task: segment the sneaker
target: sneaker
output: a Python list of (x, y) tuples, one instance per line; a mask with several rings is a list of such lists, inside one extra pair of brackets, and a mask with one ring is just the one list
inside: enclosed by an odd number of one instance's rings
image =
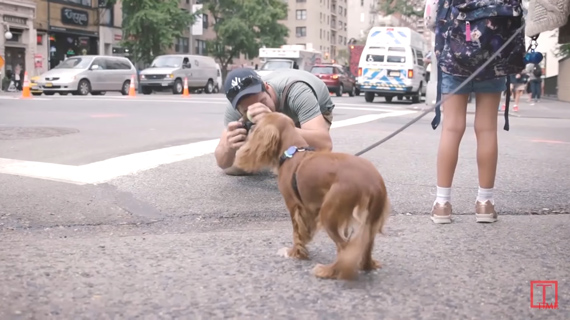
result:
[(518, 105), (516, 105), (513, 107), (513, 111), (515, 112), (519, 111), (519, 109)]
[(497, 221), (498, 219), (498, 215), (495, 210), (494, 205), (490, 202), (492, 201), (486, 201), (483, 203), (479, 201), (476, 202), (475, 211), (476, 220), (477, 222), (486, 223), (492, 223)]
[(452, 222), (451, 217), (452, 211), (452, 207), (450, 203), (446, 202), (445, 204), (441, 204), (437, 202), (436, 202), (433, 207), (432, 209), (431, 216), (432, 221), (437, 224), (448, 224)]

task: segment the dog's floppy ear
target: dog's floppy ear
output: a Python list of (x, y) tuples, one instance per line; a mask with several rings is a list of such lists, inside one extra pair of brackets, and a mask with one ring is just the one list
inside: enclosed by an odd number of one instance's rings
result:
[(259, 171), (265, 167), (273, 167), (277, 165), (280, 151), (281, 151), (280, 131), (275, 125), (266, 122), (261, 124), (251, 132), (245, 144), (237, 151), (236, 155), (235, 166), (247, 172)]

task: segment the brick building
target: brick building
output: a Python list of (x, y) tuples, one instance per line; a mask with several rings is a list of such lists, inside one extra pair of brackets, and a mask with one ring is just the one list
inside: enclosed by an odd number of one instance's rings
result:
[(0, 2), (0, 22), (2, 25), (2, 31), (0, 35), (0, 54), (4, 60), (4, 65), (1, 70), (3, 78), (7, 71), (13, 72), (18, 71), (21, 76), (26, 70), (30, 76), (34, 75), (36, 68), (39, 64), (34, 63), (37, 56), (36, 45), (36, 31), (34, 27), (34, 18), (36, 15), (36, 3), (32, 0), (6, 0)]

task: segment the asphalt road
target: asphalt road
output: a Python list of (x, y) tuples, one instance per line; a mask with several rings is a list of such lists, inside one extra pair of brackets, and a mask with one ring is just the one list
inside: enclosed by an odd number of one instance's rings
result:
[[(272, 174), (234, 178), (221, 174), (211, 153), (223, 124), (224, 96), (197, 94), (188, 98), (160, 95), (129, 97), (110, 95), (102, 97), (43, 97), (26, 100), (0, 95), (0, 319), (436, 319), (570, 319), (570, 165), (570, 105), (545, 100), (539, 106), (521, 105), (521, 110), (511, 117), (511, 132), (500, 131), (500, 157), (495, 197), (500, 215), (498, 224), (476, 225), (473, 213), (477, 182), (472, 114), (463, 143), (452, 196), (456, 218), (452, 225), (433, 225), (428, 215), (435, 191), (435, 163), (439, 132), (430, 129), (431, 114), (381, 146), (363, 155), (375, 163), (386, 181), (394, 210), (385, 235), (377, 237), (374, 255), (384, 267), (353, 282), (317, 280), (309, 273), (315, 264), (333, 261), (335, 250), (332, 241), (321, 233), (310, 246), (311, 261), (298, 262), (277, 256), (278, 249), (291, 243), (291, 224)], [(336, 127), (332, 131), (335, 151), (354, 153), (382, 138), (417, 116), (423, 104), (364, 102), (364, 97), (334, 97)], [(557, 280), (557, 310), (530, 309), (532, 280)], [(542, 302), (542, 289), (535, 285), (533, 302)], [(555, 301), (553, 288), (546, 288), (546, 303)]]

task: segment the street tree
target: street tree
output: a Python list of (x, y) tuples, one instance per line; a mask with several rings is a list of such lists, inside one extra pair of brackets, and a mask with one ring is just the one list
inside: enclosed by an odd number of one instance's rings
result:
[[(128, 49), (133, 61), (149, 64), (157, 56), (163, 54), (167, 49), (171, 47), (177, 37), (181, 37), (184, 31), (189, 29), (196, 19), (197, 13), (191, 13), (187, 10), (179, 7), (180, 0), (121, 0), (122, 5), (123, 19), (122, 25), (123, 35), (122, 46)], [(107, 0), (107, 6), (113, 6), (118, 0)]]
[(209, 13), (214, 23), (213, 27), (216, 37), (206, 42), (207, 53), (219, 61), (224, 78), (227, 73), (228, 66), (242, 54), (246, 55), (250, 58), (258, 57), (260, 47), (277, 47), (286, 43), (286, 38), (289, 34), (287, 27), (278, 21), (287, 19), (287, 3), (281, 0), (203, 0), (203, 11)]

